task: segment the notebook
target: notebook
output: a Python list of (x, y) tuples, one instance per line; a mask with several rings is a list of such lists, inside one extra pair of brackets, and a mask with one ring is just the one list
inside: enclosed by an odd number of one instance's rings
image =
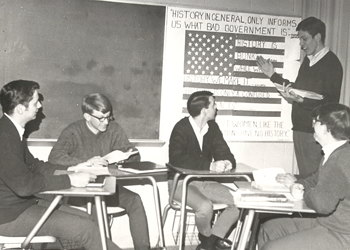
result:
[(150, 173), (161, 172), (165, 172), (167, 171), (167, 167), (151, 162), (147, 161), (142, 161), (144, 162), (129, 162), (123, 163), (118, 165), (118, 169), (126, 172), (135, 173)]

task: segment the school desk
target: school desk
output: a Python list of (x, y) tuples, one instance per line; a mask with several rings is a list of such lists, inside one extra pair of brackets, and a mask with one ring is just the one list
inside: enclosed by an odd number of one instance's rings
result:
[[(249, 202), (240, 201), (235, 199), (235, 206), (241, 209), (241, 213), (242, 215), (246, 209), (247, 213), (245, 217), (242, 228), (241, 234), (239, 238), (238, 243), (237, 250), (242, 250), (246, 249), (246, 245), (248, 240), (249, 235), (251, 234), (253, 221), (257, 213), (274, 213), (279, 214), (283, 213), (286, 214), (291, 214), (296, 212), (305, 213), (315, 213), (314, 210), (307, 207), (303, 200), (293, 201), (288, 201), (294, 205), (290, 206), (284, 206), (283, 204), (280, 206), (276, 205), (270, 206), (253, 204)], [(245, 182), (235, 182), (241, 191), (262, 192), (251, 187), (251, 183)], [(237, 235), (234, 235), (234, 243), (231, 248), (234, 249)], [(255, 235), (251, 235), (251, 237), (255, 237)], [(237, 229), (238, 233), (241, 230)]]
[(101, 237), (102, 245), (102, 250), (107, 250), (106, 235), (107, 230), (108, 232), (108, 226), (107, 219), (106, 206), (104, 202), (103, 196), (109, 195), (113, 195), (116, 191), (116, 177), (107, 177), (105, 185), (102, 187), (90, 187), (80, 188), (72, 187), (68, 189), (49, 191), (42, 192), (41, 194), (48, 194), (55, 195), (55, 197), (36, 225), (34, 227), (25, 240), (22, 244), (22, 249), (28, 249), (30, 242), (42, 226), (52, 213), (64, 196), (87, 197), (94, 197), (96, 208), (98, 223), (99, 228)]
[[(251, 182), (251, 178), (249, 177), (255, 169), (251, 167), (244, 164), (238, 163), (235, 169), (233, 169), (230, 171), (219, 173), (211, 171), (186, 169), (178, 167), (168, 164), (167, 165), (171, 171), (175, 172), (174, 181), (179, 179), (180, 175), (184, 177), (183, 182), (182, 196), (180, 208), (181, 213), (180, 216), (180, 224), (179, 245), (179, 250), (183, 249), (186, 213), (185, 208), (186, 208), (187, 192), (188, 183), (193, 179), (208, 178), (216, 179), (219, 178), (245, 178), (249, 182)], [(176, 185), (175, 183), (173, 187)]]
[(121, 168), (115, 165), (111, 165), (108, 167), (111, 175), (116, 177), (117, 181), (120, 180), (138, 180), (138, 182), (145, 179), (149, 181), (152, 187), (153, 191), (153, 196), (156, 214), (157, 219), (157, 223), (159, 235), (159, 243), (162, 248), (165, 248), (165, 244), (164, 235), (161, 219), (161, 206), (159, 196), (159, 192), (156, 180), (155, 181), (156, 176), (165, 175), (168, 170), (165, 166), (150, 162), (128, 162), (128, 167), (132, 169), (134, 164), (136, 169), (140, 169), (140, 165), (144, 165), (148, 168), (151, 164), (155, 170), (156, 168), (157, 170), (156, 172), (148, 171), (149, 169), (145, 172), (139, 171), (136, 173), (127, 172)]

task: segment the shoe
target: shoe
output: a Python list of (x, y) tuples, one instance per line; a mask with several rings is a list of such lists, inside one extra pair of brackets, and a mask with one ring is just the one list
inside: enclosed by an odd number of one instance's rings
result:
[(226, 238), (222, 239), (218, 239), (216, 242), (215, 246), (217, 250), (226, 250), (231, 249), (232, 243), (233, 242)]
[(208, 250), (202, 246), (202, 244), (199, 244), (196, 248), (196, 250)]
[(205, 236), (200, 233), (198, 233), (198, 238), (201, 243), (202, 243), (207, 241), (208, 237)]

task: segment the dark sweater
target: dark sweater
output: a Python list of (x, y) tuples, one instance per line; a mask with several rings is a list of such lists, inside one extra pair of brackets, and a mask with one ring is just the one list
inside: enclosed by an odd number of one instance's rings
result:
[[(115, 122), (110, 122), (105, 132), (96, 134), (92, 133), (90, 129), (88, 128), (85, 120), (80, 120), (71, 124), (63, 130), (57, 141), (51, 151), (49, 158), (49, 162), (57, 164), (69, 165), (82, 163), (95, 156), (103, 156), (115, 150), (120, 150), (124, 152), (130, 148), (134, 148), (128, 139), (127, 136), (121, 126)], [(137, 161), (141, 158), (138, 154), (131, 157), (129, 160), (133, 161)]]
[(9, 118), (3, 115), (0, 121), (0, 201), (0, 225), (14, 220), (24, 211), (29, 207), (37, 202), (34, 195), (40, 192), (50, 190), (69, 188), (71, 187), (68, 175), (53, 176), (55, 169), (67, 169), (67, 167), (57, 165), (53, 165), (39, 160), (33, 157), (28, 148), (24, 139), (23, 143), (16, 128)]
[(316, 173), (305, 179), (296, 181), (304, 185), (304, 200), (308, 207), (312, 208), (319, 214), (317, 220), (320, 224), (329, 229), (341, 233), (350, 235), (350, 147), (349, 143), (345, 143), (334, 151), (323, 165), (321, 165)]
[(170, 138), (169, 147), (169, 160), (172, 165), (183, 168), (199, 170), (209, 170), (212, 161), (225, 160), (229, 160), (232, 164), (234, 169), (236, 165), (235, 159), (222, 135), (219, 127), (214, 120), (208, 121), (209, 128), (203, 139), (203, 146), (201, 151), (197, 138), (187, 116), (178, 122), (174, 127)]
[[(311, 67), (309, 65), (310, 62), (308, 57), (305, 57), (298, 73), (295, 83), (292, 83), (292, 87), (298, 89), (312, 91), (324, 96), (323, 100), (316, 100), (305, 98), (302, 103), (293, 102), (292, 107), (292, 118), (293, 130), (302, 132), (313, 133), (311, 111), (318, 106), (332, 102), (339, 102), (342, 80), (343, 74), (343, 70), (340, 62), (336, 55), (331, 50), (327, 54)], [(281, 84), (286, 83), (286, 85), (290, 83), (287, 79), (284, 79), (279, 75), (275, 73), (271, 77), (271, 81)]]

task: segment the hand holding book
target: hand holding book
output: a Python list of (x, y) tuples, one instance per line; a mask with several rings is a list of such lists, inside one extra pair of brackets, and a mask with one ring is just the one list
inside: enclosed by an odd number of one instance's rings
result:
[(123, 161), (127, 160), (130, 156), (136, 154), (140, 152), (136, 151), (131, 151), (123, 152), (119, 150), (114, 150), (116, 151), (113, 151), (103, 157), (102, 158), (107, 161), (108, 161), (109, 164), (117, 163)]
[(310, 91), (303, 90), (292, 88), (291, 85), (286, 86), (275, 83), (274, 84), (276, 88), (281, 94), (281, 95), (287, 99), (288, 98), (292, 98), (292, 96), (297, 99), (293, 101), (301, 102), (299, 100), (299, 98), (306, 98), (318, 100), (322, 100), (323, 99), (323, 95)]

